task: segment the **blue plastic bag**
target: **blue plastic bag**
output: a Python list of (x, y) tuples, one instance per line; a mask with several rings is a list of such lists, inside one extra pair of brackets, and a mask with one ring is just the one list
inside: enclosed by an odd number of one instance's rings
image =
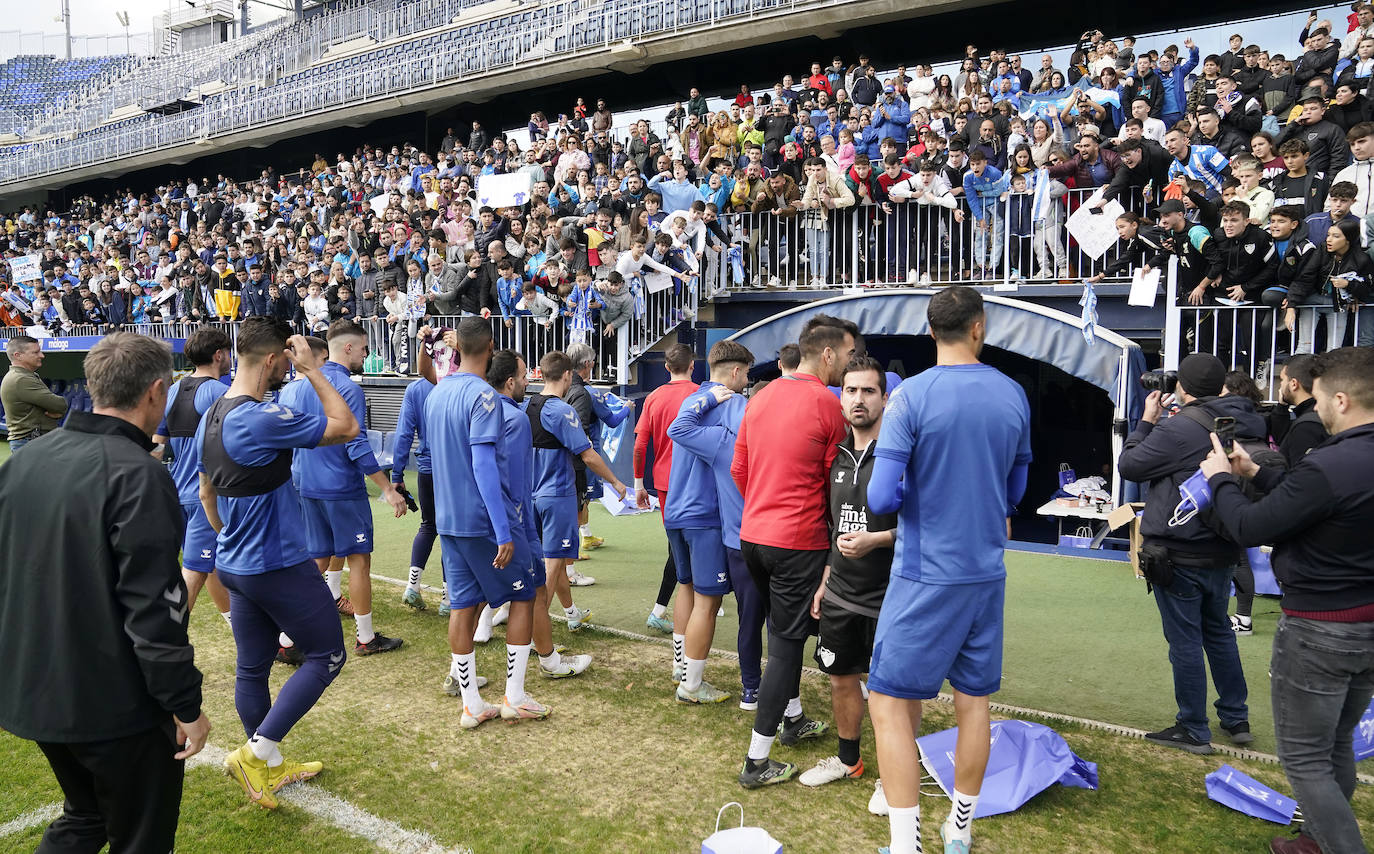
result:
[(1280, 596), (1281, 592), (1272, 570), (1270, 554), (1258, 548), (1248, 548), (1247, 557), (1254, 576), (1254, 592), (1259, 595)]
[(1368, 708), (1358, 723), (1353, 733), (1354, 749), (1354, 754), (1357, 761), (1363, 760), (1374, 756), (1374, 700), (1372, 700)]
[(728, 255), (733, 284), (737, 286), (744, 284), (745, 278), (741, 247), (731, 246), (728, 250)]
[(1286, 826), (1291, 823), (1297, 806), (1296, 801), (1280, 794), (1239, 771), (1228, 764), (1207, 775), (1205, 781), (1208, 798), (1247, 815)]
[[(1046, 726), (1025, 721), (1009, 720), (994, 722), (991, 727), (991, 746), (988, 764), (975, 814), (976, 818), (1011, 812), (1053, 784), (1097, 790), (1099, 783), (1096, 764), (1074, 754), (1060, 735)], [(952, 728), (917, 739), (923, 765), (947, 795), (951, 795), (954, 785), (954, 754), (958, 728)]]

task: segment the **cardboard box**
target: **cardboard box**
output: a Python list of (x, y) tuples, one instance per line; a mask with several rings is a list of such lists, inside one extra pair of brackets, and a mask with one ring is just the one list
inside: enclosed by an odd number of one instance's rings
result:
[(1114, 510), (1107, 518), (1107, 523), (1109, 530), (1114, 531), (1129, 524), (1129, 552), (1131, 568), (1137, 578), (1143, 578), (1139, 565), (1139, 550), (1142, 544), (1142, 538), (1140, 530), (1140, 514), (1145, 506), (1143, 502), (1135, 502), (1122, 505)]

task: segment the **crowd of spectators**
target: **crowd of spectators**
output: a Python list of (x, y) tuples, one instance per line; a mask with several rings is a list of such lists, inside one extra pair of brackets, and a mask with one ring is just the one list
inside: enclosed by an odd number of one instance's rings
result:
[[(422, 317), (480, 314), (510, 326), (524, 315), (572, 340), (615, 336), (645, 311), (645, 290), (709, 295), (723, 285), (765, 287), (1020, 277), (1059, 280), (1117, 275), (1177, 254), (1184, 268), (1184, 298), (1198, 305), (1229, 297), (1264, 300), (1282, 310), (1315, 303), (1334, 316), (1367, 299), (1364, 219), (1374, 183), (1374, 110), (1367, 91), (1374, 76), (1374, 8), (1361, 4), (1347, 23), (1311, 20), (1292, 45), (1253, 45), (1234, 34), (1225, 53), (1202, 57), (1191, 39), (1149, 50), (1094, 30), (1083, 33), (1066, 69), (970, 44), (954, 77), (918, 63), (881, 74), (864, 55), (814, 62), (798, 79), (786, 73), (766, 92), (741, 89), (718, 110), (694, 86), (657, 127), (644, 119), (622, 126), (605, 99), (580, 99), (566, 115), (530, 114), (527, 144), (473, 122), (462, 134), (448, 128), (436, 150), (364, 144), (294, 171), (265, 170), (254, 180), (176, 179), (154, 189), (78, 199), (68, 211), (25, 209), (10, 215), (0, 236), (4, 257), (38, 254), (42, 280), (5, 283), (4, 322), (59, 333), (85, 323), (105, 326), (273, 315), (317, 332), (337, 318), (374, 321), (393, 333), (392, 362), (404, 360), (404, 340)], [(1098, 206), (1114, 198), (1133, 211), (1118, 227), (1123, 240), (1103, 266), (1086, 259), (1064, 235), (1065, 216), (1082, 203)], [(518, 205), (493, 209), (478, 203), (477, 184), (484, 175), (527, 175), (530, 187)], [(1340, 222), (1354, 222), (1348, 250), (1330, 245), (1348, 230)], [(1239, 230), (1226, 226), (1228, 214), (1241, 213)]]

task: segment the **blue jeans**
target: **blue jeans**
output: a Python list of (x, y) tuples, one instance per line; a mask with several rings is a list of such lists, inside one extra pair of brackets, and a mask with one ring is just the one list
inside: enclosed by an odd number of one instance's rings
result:
[(1374, 622), (1340, 623), (1285, 616), (1280, 618), (1274, 637), (1271, 664), (1271, 695), (1278, 755), (1305, 818), (1304, 832), (1312, 837), (1324, 852), (1351, 854), (1367, 851), (1350, 803), (1357, 782), (1351, 734), (1374, 694)]
[(1211, 739), (1206, 705), (1208, 694), (1206, 657), (1218, 695), (1216, 709), (1221, 726), (1229, 728), (1248, 720), (1247, 689), (1235, 637), (1228, 618), (1229, 589), (1235, 566), (1227, 564), (1205, 568), (1176, 565), (1173, 583), (1167, 589), (1156, 585), (1154, 591), (1169, 649), (1178, 712), (1177, 721), (1195, 738), (1208, 743)]
[(32, 440), (25, 438), (27, 439), (11, 440), (8, 442), (11, 454), (12, 455)]

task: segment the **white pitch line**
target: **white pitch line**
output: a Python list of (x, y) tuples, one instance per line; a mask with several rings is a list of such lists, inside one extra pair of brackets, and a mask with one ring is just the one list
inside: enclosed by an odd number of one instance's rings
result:
[(28, 831), (34, 828), (48, 825), (61, 815), (63, 807), (61, 803), (52, 803), (22, 814), (0, 825), (0, 837), (3, 837)]
[[(427, 833), (407, 829), (389, 820), (377, 816), (311, 783), (296, 783), (283, 788), (278, 794), (278, 798), (350, 834), (371, 841), (379, 850), (394, 854), (472, 854), (466, 847), (446, 848)], [(0, 838), (49, 824), (62, 813), (62, 803), (53, 803), (28, 812), (0, 825)], [(187, 761), (190, 768), (212, 768), (223, 774), (226, 751), (208, 742), (201, 752)]]

